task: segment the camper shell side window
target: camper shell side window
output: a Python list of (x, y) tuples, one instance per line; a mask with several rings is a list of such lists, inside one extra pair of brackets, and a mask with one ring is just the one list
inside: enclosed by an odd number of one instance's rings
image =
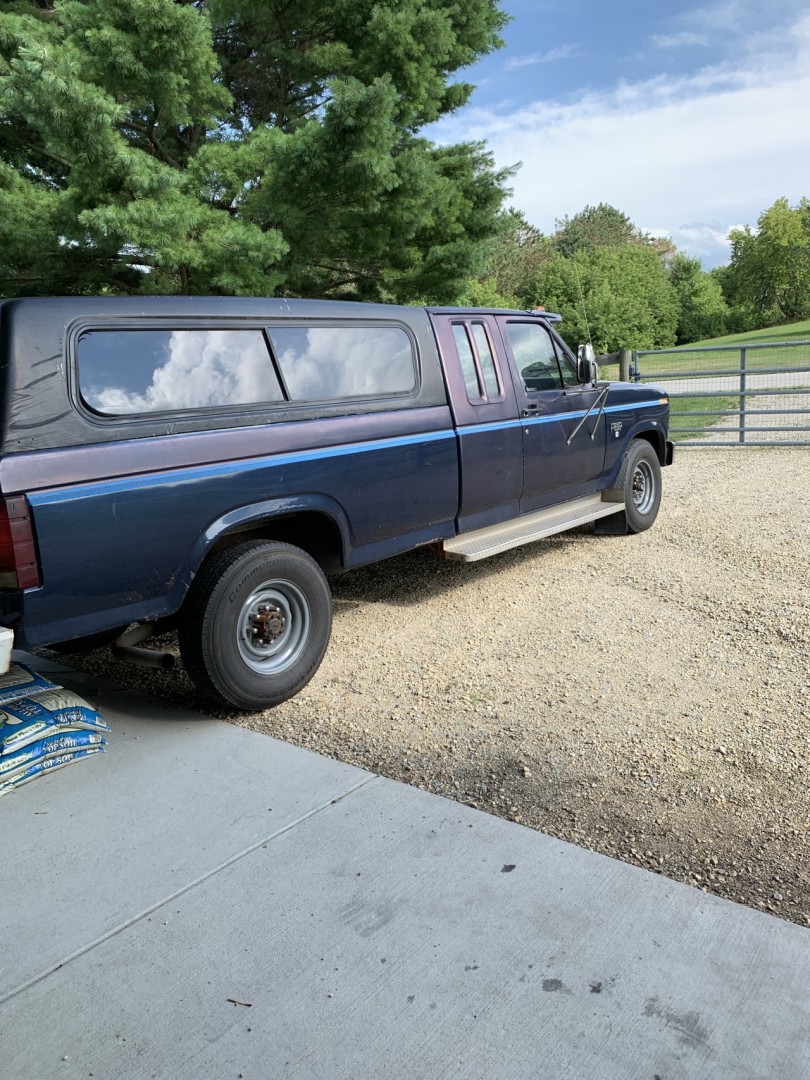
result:
[(380, 324), (316, 324), (312, 323), (242, 327), (215, 325), (203, 327), (130, 326), (86, 327), (79, 332), (76, 348), (77, 384), (81, 403), (96, 416), (115, 417), (243, 406), (327, 402), (412, 396), (419, 386), (415, 342), (403, 326)]

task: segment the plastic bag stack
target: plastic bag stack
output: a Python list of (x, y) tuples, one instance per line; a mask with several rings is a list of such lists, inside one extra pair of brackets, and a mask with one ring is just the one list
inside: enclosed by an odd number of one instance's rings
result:
[(102, 733), (110, 730), (98, 712), (80, 697), (35, 673), (23, 664), (11, 664), (7, 672), (0, 676), (0, 796), (35, 778), (103, 751), (107, 742)]

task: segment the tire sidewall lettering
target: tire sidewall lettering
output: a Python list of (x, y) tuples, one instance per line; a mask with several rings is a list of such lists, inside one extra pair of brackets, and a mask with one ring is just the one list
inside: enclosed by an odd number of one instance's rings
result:
[(233, 588), (227, 597), (227, 603), (234, 603), (246, 584), (248, 584), (251, 577), (254, 571), (251, 570), (246, 573), (238, 583)]
[[(226, 598), (227, 603), (232, 604), (236, 601), (247, 585), (252, 587), (253, 581), (257, 576), (261, 576), (261, 567), (252, 567), (247, 570), (239, 581), (234, 586)], [(272, 584), (272, 578), (266, 580), (263, 584)]]

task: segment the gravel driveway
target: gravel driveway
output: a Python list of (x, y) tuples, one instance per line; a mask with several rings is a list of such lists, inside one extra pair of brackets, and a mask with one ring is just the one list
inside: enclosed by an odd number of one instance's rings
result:
[[(332, 643), (318, 675), (302, 695), (269, 712), (229, 720), (466, 803), (806, 925), (810, 925), (810, 812), (807, 788), (810, 729), (810, 449), (781, 449), (681, 451), (664, 475), (665, 495), (657, 525), (639, 537), (599, 538), (586, 528), (475, 564), (440, 562), (426, 549), (347, 574), (334, 582), (335, 620)], [(111, 664), (102, 652), (70, 662), (184, 703), (198, 705), (182, 670), (168, 673)]]

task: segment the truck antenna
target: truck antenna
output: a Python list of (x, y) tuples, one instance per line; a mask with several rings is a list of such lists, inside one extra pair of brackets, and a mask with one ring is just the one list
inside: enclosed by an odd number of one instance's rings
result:
[(593, 346), (585, 302), (584, 293), (581, 283), (580, 277), (578, 273), (576, 265), (571, 259), (576, 278), (580, 295), (582, 310), (586, 326), (587, 335), (589, 343)]

